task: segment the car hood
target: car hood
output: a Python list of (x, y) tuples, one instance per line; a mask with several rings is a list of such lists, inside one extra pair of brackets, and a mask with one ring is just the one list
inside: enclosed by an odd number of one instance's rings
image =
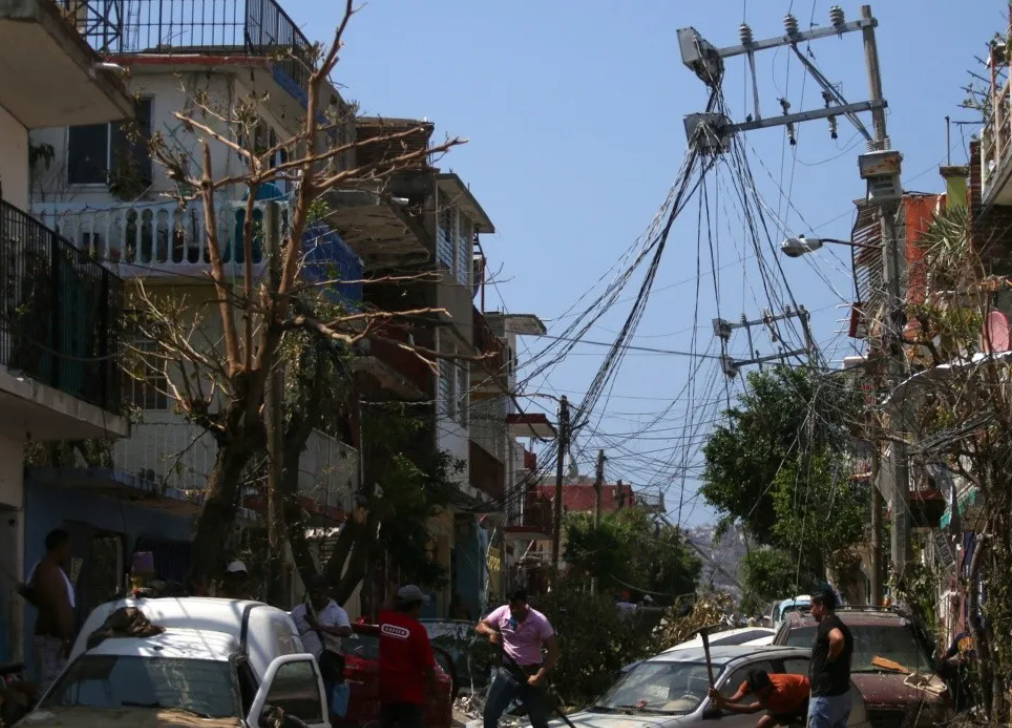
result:
[(27, 715), (17, 725), (22, 728), (239, 728), (242, 724), (239, 718), (205, 719), (190, 713), (174, 710), (141, 708), (103, 709), (84, 707), (61, 707), (49, 709), (38, 709)]
[[(904, 707), (909, 704), (923, 699), (930, 703), (943, 703), (946, 686), (939, 676), (928, 673), (903, 674), (877, 673), (852, 673), (851, 679), (860, 691), (868, 708), (885, 707)], [(915, 686), (919, 682), (925, 683), (925, 690)]]

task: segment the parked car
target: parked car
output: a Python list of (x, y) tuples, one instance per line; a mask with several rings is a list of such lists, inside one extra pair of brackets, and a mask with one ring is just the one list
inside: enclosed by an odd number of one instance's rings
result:
[(806, 613), (810, 612), (810, 596), (806, 595), (799, 595), (792, 598), (785, 599), (773, 605), (770, 616), (771, 625), (774, 630), (778, 630), (783, 623), (787, 615), (795, 612)]
[[(708, 697), (709, 681), (705, 654), (701, 646), (669, 651), (642, 662), (620, 677), (610, 689), (585, 710), (567, 717), (578, 728), (622, 728), (634, 724), (669, 728), (696, 725), (719, 718), (719, 728), (754, 728), (756, 716), (723, 711), (713, 706)], [(716, 688), (726, 697), (733, 696), (751, 670), (760, 669), (772, 673), (807, 674), (811, 650), (784, 647), (713, 646), (710, 652)], [(861, 694), (855, 685), (853, 692), (853, 707), (848, 723), (848, 728), (870, 728)]]
[[(244, 721), (247, 726), (256, 727), (268, 706), (278, 707), (314, 728), (330, 728), (323, 685), (315, 658), (304, 649), (293, 621), (286, 612), (258, 602), (190, 597), (153, 599), (124, 599), (98, 606), (89, 616), (70, 653), (67, 667), (20, 725), (49, 728), (99, 725), (112, 719), (124, 725), (154, 725), (163, 711), (180, 711), (201, 718)], [(89, 636), (104, 626), (108, 617), (121, 607), (137, 607), (151, 623), (165, 629), (151, 636), (114, 636), (88, 647)]]
[[(761, 627), (748, 627), (725, 630), (708, 635), (711, 647), (720, 646), (740, 646), (757, 647), (772, 644), (776, 632), (772, 629)], [(702, 648), (702, 640), (698, 635), (692, 639), (685, 641), (667, 649), (662, 654), (684, 649)], [(623, 667), (620, 674), (625, 674), (641, 662), (635, 662)]]
[[(951, 699), (945, 683), (937, 673), (930, 638), (910, 616), (895, 610), (868, 608), (839, 608), (836, 613), (850, 629), (854, 640), (854, 653), (852, 661), (852, 679), (865, 697), (869, 719), (873, 728), (925, 727), (945, 721), (951, 714)], [(812, 647), (817, 625), (812, 615), (796, 612), (788, 615), (774, 641), (776, 645), (796, 647)], [(900, 665), (899, 669), (892, 669), (880, 661), (874, 662), (876, 656)]]
[(498, 650), (491, 645), (487, 638), (479, 637), (475, 631), (475, 623), (470, 621), (441, 619), (421, 619), (433, 646), (446, 652), (453, 660), (457, 682), (457, 691), (462, 694), (483, 693), (489, 684), (495, 656)]
[[(352, 625), (354, 635), (345, 639), (343, 645), (346, 656), (345, 676), (350, 688), (348, 711), (342, 722), (342, 726), (359, 726), (374, 725), (378, 722), (380, 710), (379, 689), (379, 625), (358, 622)], [(430, 698), (423, 723), (429, 728), (451, 728), (453, 720), (452, 716), (453, 702), (456, 697), (456, 671), (453, 659), (449, 653), (434, 645), (433, 649), (437, 662), (436, 674), (438, 689)]]

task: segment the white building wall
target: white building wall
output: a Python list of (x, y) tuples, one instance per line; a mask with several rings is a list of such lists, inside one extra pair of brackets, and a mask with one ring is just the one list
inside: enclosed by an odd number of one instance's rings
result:
[(0, 183), (2, 183), (2, 200), (23, 210), (27, 210), (29, 198), (28, 133), (25, 127), (4, 108), (0, 106)]
[[(128, 83), (130, 92), (142, 98), (152, 98), (151, 133), (161, 135), (168, 147), (185, 152), (191, 160), (191, 173), (199, 176), (202, 160), (198, 134), (189, 132), (175, 114), (185, 114), (221, 133), (229, 132), (228, 125), (194, 105), (194, 98), (206, 98), (209, 108), (229, 120), (232, 116), (236, 103), (249, 95), (252, 89), (239, 76), (231, 73), (213, 73), (168, 69), (155, 73), (135, 69)], [(33, 143), (51, 145), (56, 155), (48, 170), (41, 164), (33, 169), (32, 202), (73, 202), (101, 208), (125, 202), (111, 195), (106, 185), (69, 185), (67, 181), (68, 127), (32, 130), (31, 136)], [(245, 168), (237, 153), (226, 145), (210, 142), (213, 175), (218, 178), (242, 173)], [(143, 198), (158, 199), (158, 194), (174, 190), (174, 184), (166, 177), (164, 168), (153, 162), (153, 187)], [(289, 135), (273, 117), (268, 103), (260, 110), (266, 121), (283, 138)], [(232, 199), (239, 199), (245, 190), (236, 189), (231, 194)], [(219, 200), (229, 199), (229, 195), (219, 194)]]

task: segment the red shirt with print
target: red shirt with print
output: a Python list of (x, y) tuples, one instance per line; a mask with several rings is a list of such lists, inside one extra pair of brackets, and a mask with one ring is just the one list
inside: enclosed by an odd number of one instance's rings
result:
[(379, 653), (380, 701), (388, 703), (401, 703), (424, 704), (427, 691), (427, 669), (435, 665), (427, 631), (419, 621), (404, 613), (391, 610), (382, 610), (379, 615), (380, 632)]

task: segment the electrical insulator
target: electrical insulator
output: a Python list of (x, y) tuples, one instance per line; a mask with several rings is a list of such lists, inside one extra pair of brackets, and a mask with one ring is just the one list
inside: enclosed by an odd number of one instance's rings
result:
[(779, 102), (782, 108), (784, 115), (787, 115), (791, 106), (790, 102), (785, 98), (779, 98)]
[(830, 22), (834, 27), (838, 27), (844, 24), (845, 18), (844, 10), (839, 5), (835, 5), (830, 8), (829, 12)]
[(830, 132), (831, 139), (835, 140), (838, 139), (837, 124), (837, 120), (835, 116), (828, 117)]
[(796, 146), (797, 143), (795, 135), (794, 123), (788, 123), (786, 128), (787, 128), (788, 141), (791, 146)]
[(787, 14), (784, 19), (784, 28), (787, 35), (791, 37), (796, 36), (800, 28), (797, 19), (791, 14)]
[(828, 108), (831, 106), (832, 96), (829, 92), (824, 90), (822, 94), (825, 103), (825, 107)]
[(739, 27), (739, 36), (741, 45), (748, 46), (753, 43), (753, 39), (752, 30), (748, 24), (742, 23)]

